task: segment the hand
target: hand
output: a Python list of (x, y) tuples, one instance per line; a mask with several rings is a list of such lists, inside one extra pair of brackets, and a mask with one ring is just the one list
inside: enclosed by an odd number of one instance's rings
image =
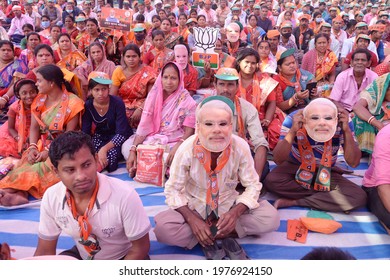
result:
[(39, 158), (40, 152), (36, 149), (33, 148), (29, 150), (28, 155), (28, 162), (31, 164), (33, 164), (37, 162), (38, 156)]
[(98, 154), (98, 158), (99, 162), (103, 169), (108, 165), (107, 154), (108, 151), (103, 147), (99, 150)]
[(349, 128), (349, 113), (344, 109), (339, 107), (338, 110), (338, 120), (340, 127), (344, 130), (342, 131), (347, 131)]
[(293, 117), (293, 122), (292, 126), (290, 130), (291, 131), (295, 133), (300, 129), (301, 129), (304, 123), (303, 110), (299, 110)]
[(7, 101), (3, 99), (0, 99), (0, 109), (2, 109), (6, 107)]
[(237, 220), (239, 216), (238, 216), (234, 210), (235, 209), (232, 209), (228, 211), (228, 212), (221, 215), (216, 225), (218, 229), (217, 234), (214, 238), (220, 238), (225, 237), (229, 234), (234, 231)]
[(200, 218), (194, 215), (192, 219), (187, 221), (193, 233), (199, 242), (202, 247), (209, 246), (207, 245), (211, 245), (214, 243), (212, 233), (211, 233), (209, 225), (204, 221)]
[(225, 28), (221, 28), (220, 31), (221, 36), (224, 35), (226, 35), (226, 29)]
[(136, 173), (137, 156), (135, 151), (130, 151), (129, 157), (128, 158), (126, 162), (126, 167), (128, 171), (131, 178), (135, 177)]
[(261, 126), (264, 127), (268, 127), (270, 123), (270, 120), (266, 119), (262, 119), (264, 120), (261, 120)]
[(139, 108), (137, 108), (133, 113), (130, 119), (130, 126), (133, 128), (137, 127), (138, 123), (139, 124), (142, 114), (142, 110)]
[(308, 98), (309, 98), (309, 90), (303, 90), (305, 91), (300, 91), (296, 93), (296, 94), (298, 98), (298, 99), (302, 100)]
[(40, 152), (38, 156), (37, 157), (36, 162), (41, 162), (45, 161), (48, 157), (48, 151), (45, 150), (45, 151)]
[(181, 144), (182, 143), (180, 140), (179, 142), (175, 144), (175, 145), (171, 150), (168, 155), (167, 159), (166, 160), (166, 165), (169, 167), (171, 164), (173, 160), (175, 154), (178, 148)]
[(204, 69), (206, 73), (206, 75), (210, 76), (211, 71), (210, 62), (209, 60), (205, 60), (204, 65)]

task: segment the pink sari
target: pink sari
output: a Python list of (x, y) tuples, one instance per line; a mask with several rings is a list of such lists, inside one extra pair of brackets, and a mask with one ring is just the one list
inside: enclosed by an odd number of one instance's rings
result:
[(179, 70), (180, 81), (177, 89), (163, 101), (162, 72), (160, 73), (146, 99), (145, 104), (140, 123), (137, 129), (137, 135), (142, 136), (147, 136), (143, 144), (167, 144), (171, 146), (175, 145), (184, 135), (184, 126), (195, 128), (195, 115), (196, 103), (189, 93), (184, 87), (184, 76), (180, 67), (175, 62), (169, 62), (165, 65), (171, 64), (175, 64)]

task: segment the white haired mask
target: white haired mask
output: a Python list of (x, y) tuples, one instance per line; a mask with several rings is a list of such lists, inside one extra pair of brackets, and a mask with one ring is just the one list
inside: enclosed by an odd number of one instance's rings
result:
[(226, 34), (228, 41), (234, 43), (238, 41), (240, 34), (240, 27), (237, 23), (233, 22), (226, 27)]
[(328, 99), (324, 98), (318, 98), (313, 100), (305, 107), (303, 111), (303, 115), (305, 120), (304, 127), (306, 129), (307, 133), (314, 141), (319, 142), (326, 142), (333, 138), (335, 134), (337, 127), (338, 122), (337, 111), (337, 107), (333, 102)]
[(188, 64), (188, 52), (187, 48), (183, 45), (176, 45), (174, 48), (175, 61), (176, 61), (178, 65), (183, 69), (181, 70), (185, 70)]

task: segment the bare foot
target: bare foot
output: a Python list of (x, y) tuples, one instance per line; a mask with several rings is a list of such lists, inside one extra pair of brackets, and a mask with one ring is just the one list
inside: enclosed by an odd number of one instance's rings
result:
[(280, 208), (284, 208), (293, 206), (297, 206), (297, 204), (296, 200), (287, 199), (283, 198), (280, 198), (275, 201), (273, 205), (276, 209)]

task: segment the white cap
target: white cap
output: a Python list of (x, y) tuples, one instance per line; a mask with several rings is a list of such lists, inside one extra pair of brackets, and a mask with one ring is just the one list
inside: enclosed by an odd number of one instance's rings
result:
[(154, 3), (154, 5), (161, 4), (162, 4), (162, 1), (160, 0), (155, 0)]

